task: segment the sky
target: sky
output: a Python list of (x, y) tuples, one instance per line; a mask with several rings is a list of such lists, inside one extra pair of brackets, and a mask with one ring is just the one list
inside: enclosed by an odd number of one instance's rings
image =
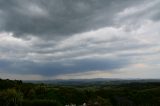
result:
[(135, 78), (146, 79), (144, 78), (159, 79), (160, 77), (160, 4), (160, 0), (0, 0), (0, 78), (18, 79), (23, 80), (41, 80), (64, 79), (80, 79), (103, 78), (120, 78), (124, 79)]

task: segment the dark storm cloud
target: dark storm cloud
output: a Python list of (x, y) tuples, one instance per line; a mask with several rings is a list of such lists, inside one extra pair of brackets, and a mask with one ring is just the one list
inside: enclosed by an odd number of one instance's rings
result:
[(51, 36), (66, 35), (71, 35), (73, 34), (96, 29), (113, 24), (113, 16), (118, 12), (128, 6), (133, 5), (138, 1), (141, 2), (138, 0), (133, 2), (132, 0), (78, 0), (6, 0), (0, 0), (0, 16), (1, 14), (0, 20), (1, 24), (0, 29), (1, 31), (12, 32), (13, 32), (15, 36), (31, 35), (40, 36), (47, 38)]
[[(120, 75), (124, 74), (128, 77), (133, 75), (128, 75), (131, 71), (129, 70), (138, 71), (142, 71), (146, 69), (142, 66), (150, 67), (148, 72), (144, 72), (146, 75), (151, 72), (153, 67), (159, 68), (159, 66), (151, 65), (159, 60), (160, 45), (159, 41), (160, 35), (159, 7), (160, 1), (156, 0), (151, 1), (149, 0), (0, 0), (0, 77), (7, 74), (21, 76), (21, 75), (34, 76), (39, 75), (44, 78), (51, 78), (61, 76), (68, 74), (76, 74), (80, 73), (82, 75), (98, 71), (102, 74), (106, 72), (110, 73), (111, 72), (120, 73), (123, 71), (125, 72)], [(63, 39), (56, 39), (59, 37)]]
[(80, 60), (69, 60), (61, 62), (55, 62), (41, 63), (37, 63), (29, 61), (14, 62), (10, 62), (0, 61), (0, 65), (6, 64), (4, 65), (6, 66), (1, 67), (0, 70), (4, 70), (5, 72), (17, 74), (27, 74), (47, 76), (53, 76), (65, 74), (76, 73), (82, 72), (97, 71), (97, 70), (104, 71), (113, 71), (114, 69), (118, 69), (123, 67), (130, 63), (129, 62), (127, 59), (82, 59)]
[(11, 63), (8, 61), (4, 60), (0, 60), (0, 70), (4, 70), (5, 69), (9, 66), (10, 66)]

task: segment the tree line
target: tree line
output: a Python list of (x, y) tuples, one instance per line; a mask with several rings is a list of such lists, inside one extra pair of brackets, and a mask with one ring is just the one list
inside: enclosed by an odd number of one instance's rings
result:
[(0, 106), (71, 106), (71, 104), (75, 104), (75, 106), (160, 106), (160, 84), (159, 82), (151, 83), (134, 83), (115, 85), (94, 85), (94, 84), (91, 86), (87, 85), (83, 86), (84, 85), (78, 86), (72, 86), (47, 84), (43, 84), (23, 83), (22, 81), (18, 80), (12, 80), (6, 79), (4, 80), (0, 79)]

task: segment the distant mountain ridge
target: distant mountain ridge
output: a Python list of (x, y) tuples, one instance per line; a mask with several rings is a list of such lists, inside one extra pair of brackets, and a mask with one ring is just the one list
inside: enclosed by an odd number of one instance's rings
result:
[(37, 83), (52, 84), (58, 84), (62, 85), (60, 84), (70, 85), (74, 85), (89, 84), (99, 84), (97, 85), (106, 84), (120, 84), (131, 83), (135, 83), (133, 82), (137, 83), (141, 83), (154, 82), (160, 82), (160, 79), (120, 79), (116, 78), (118, 79), (110, 78), (97, 78), (93, 79), (69, 79), (65, 80), (61, 79), (51, 80), (35, 80), (37, 81), (33, 80), (28, 80), (28, 81), (26, 80), (22, 82), (29, 83)]

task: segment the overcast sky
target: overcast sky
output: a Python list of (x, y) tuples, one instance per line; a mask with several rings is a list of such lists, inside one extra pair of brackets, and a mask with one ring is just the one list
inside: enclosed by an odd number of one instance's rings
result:
[(37, 80), (60, 79), (102, 78), (160, 78), (160, 0), (0, 0), (0, 78), (5, 78), (27, 80)]

